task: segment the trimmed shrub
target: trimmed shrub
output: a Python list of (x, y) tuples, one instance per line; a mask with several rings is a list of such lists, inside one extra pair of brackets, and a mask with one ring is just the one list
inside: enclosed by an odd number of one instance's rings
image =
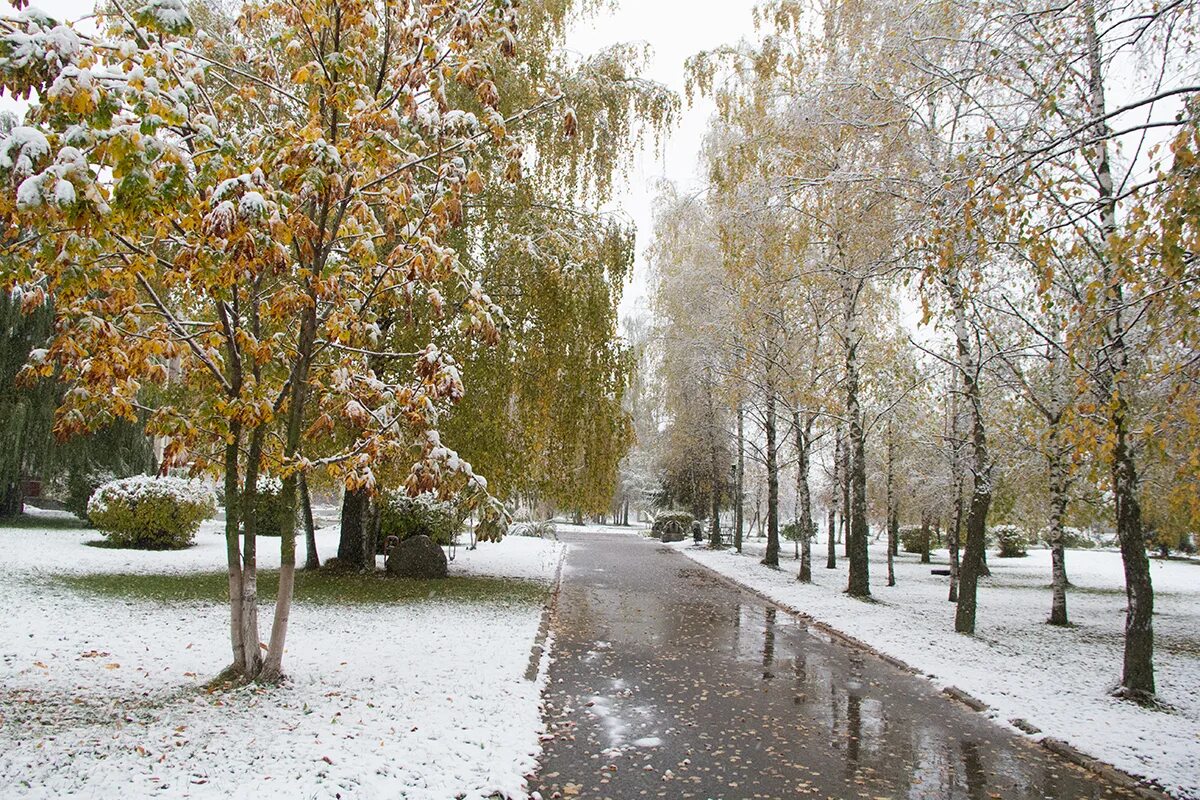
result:
[(551, 520), (544, 521), (529, 521), (517, 523), (511, 526), (509, 530), (510, 535), (530, 537), (534, 538), (553, 539), (557, 539), (557, 529), (555, 523)]
[(153, 550), (181, 549), (190, 546), (201, 522), (213, 517), (216, 512), (215, 495), (207, 486), (199, 481), (168, 477), (136, 476), (106, 483), (97, 489), (88, 502), (87, 513), (92, 524), (101, 531), (111, 544), (118, 547)]
[(680, 538), (685, 538), (691, 531), (694, 518), (690, 513), (679, 511), (669, 511), (658, 514), (652, 525), (651, 536), (662, 540), (664, 532), (682, 534)]
[(1027, 554), (1026, 550), (1027, 540), (1023, 531), (1014, 525), (1000, 525), (992, 528), (991, 532), (998, 546), (998, 556), (1004, 558), (1010, 558), (1025, 557)]
[(920, 554), (924, 553), (926, 546), (931, 535), (930, 531), (917, 526), (899, 528), (898, 533), (900, 544), (904, 553)]
[[(282, 482), (279, 478), (268, 476), (260, 476), (256, 483), (257, 492), (254, 504), (255, 510), (255, 532), (257, 536), (279, 537), (285, 515), (282, 500)], [(295, 525), (292, 532), (295, 533)]]
[(441, 546), (449, 546), (462, 526), (462, 519), (454, 503), (439, 501), (433, 494), (423, 494), (413, 498), (402, 492), (386, 493), (379, 501), (379, 547), (384, 548), (389, 537), (394, 536), (400, 541), (424, 534)]

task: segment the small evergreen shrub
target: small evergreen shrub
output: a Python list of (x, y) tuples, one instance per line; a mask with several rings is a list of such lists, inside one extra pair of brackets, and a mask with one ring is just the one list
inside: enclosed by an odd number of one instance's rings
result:
[(99, 487), (116, 479), (118, 476), (107, 470), (81, 469), (72, 469), (69, 473), (66, 480), (66, 496), (64, 502), (65, 509), (83, 521), (89, 523), (88, 510), (88, 504), (90, 499)]
[(401, 491), (385, 494), (380, 500), (379, 541), (383, 547), (389, 537), (394, 536), (400, 541), (419, 535), (429, 536), (435, 543), (444, 546), (450, 545), (462, 526), (462, 519), (454, 503), (441, 501), (431, 494), (423, 494), (414, 498)]
[(136, 476), (109, 482), (99, 487), (89, 500), (87, 507), (88, 518), (113, 546), (149, 550), (181, 549), (192, 545), (194, 535), (203, 521), (212, 518), (216, 512), (215, 495), (207, 486), (199, 481), (168, 477)]
[(693, 516), (689, 513), (680, 511), (669, 511), (658, 514), (653, 523), (651, 530), (651, 537), (659, 539), (663, 538), (664, 531), (668, 530), (682, 532), (684, 536), (690, 534), (694, 520)]
[(797, 520), (785, 524), (780, 530), (781, 537), (792, 542), (798, 542), (803, 540), (803, 527), (801, 521)]
[(902, 550), (906, 553), (920, 554), (924, 553), (929, 538), (931, 534), (929, 530), (916, 526), (898, 528), (898, 534)]
[[(279, 478), (268, 476), (260, 476), (256, 483), (257, 492), (254, 505), (255, 509), (255, 532), (257, 536), (280, 537), (285, 514), (282, 501), (282, 482)], [(292, 525), (293, 534), (296, 526)]]
[(991, 532), (998, 546), (998, 556), (1004, 558), (1010, 558), (1025, 557), (1027, 554), (1026, 550), (1027, 540), (1023, 531), (1014, 525), (1000, 525), (992, 528)]

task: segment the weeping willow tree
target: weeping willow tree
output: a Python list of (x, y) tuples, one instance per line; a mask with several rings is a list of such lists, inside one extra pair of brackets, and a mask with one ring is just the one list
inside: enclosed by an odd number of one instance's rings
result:
[(49, 433), (55, 404), (53, 392), (44, 386), (22, 386), (16, 381), (17, 374), (25, 365), (31, 353), (44, 346), (53, 322), (52, 306), (40, 295), (26, 295), (20, 290), (0, 292), (0, 517), (14, 516), (23, 512), (23, 478), (39, 472), (48, 454), (51, 438)]
[[(618, 334), (618, 305), (633, 264), (635, 236), (631, 225), (599, 210), (647, 137), (657, 140), (675, 116), (679, 99), (667, 89), (640, 76), (649, 54), (642, 46), (618, 45), (583, 58), (567, 54), (563, 43), (570, 23), (607, 5), (596, 0), (545, 0), (521, 6), (519, 48), (515, 58), (491, 60), (504, 116), (531, 106), (535, 97), (557, 96), (562, 113), (532, 115), (509, 127), (519, 158), (507, 162), (507, 182), (494, 181), (463, 205), (464, 226), (455, 235), (455, 247), (477, 276), (477, 284), (505, 313), (498, 342), (482, 342), (457, 354), (463, 371), (473, 377), (470, 389), (442, 421), (442, 430), (479, 474), (489, 475), (489, 490), (508, 501), (587, 514), (608, 510), (617, 488), (619, 464), (632, 442), (632, 423), (622, 405), (634, 362)], [(447, 313), (396, 328), (390, 339), (394, 351), (407, 352), (452, 334), (458, 297), (444, 297)], [(348, 497), (344, 510), (356, 514), (366, 505), (366, 496)], [(343, 542), (356, 535), (343, 529)]]

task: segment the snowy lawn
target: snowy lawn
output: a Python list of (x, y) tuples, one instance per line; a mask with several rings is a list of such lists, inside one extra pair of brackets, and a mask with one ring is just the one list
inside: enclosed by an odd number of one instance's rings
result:
[[(225, 545), (214, 523), (201, 529), (196, 547), (177, 552), (139, 552), (86, 546), (99, 535), (44, 518), (0, 530), (6, 568), (0, 576), (0, 604), (7, 616), (0, 638), (0, 785), (7, 797), (331, 798), (525, 798), (524, 775), (535, 767), (542, 727), (539, 704), (544, 668), (535, 681), (526, 679), (531, 650), (563, 546), (556, 542), (514, 537), (471, 551), (459, 547), (445, 585), (401, 588), (381, 579), (347, 592), (354, 602), (342, 602), (331, 579), (301, 576), (284, 664), (290, 679), (280, 688), (207, 693), (202, 686), (229, 662), (228, 611), (220, 598)], [(277, 540), (260, 541), (260, 565), (278, 567)], [(336, 552), (336, 529), (318, 533), (319, 552), (326, 557)], [(261, 625), (268, 634), (271, 605), (263, 605)]]
[(1159, 693), (1171, 710), (1148, 710), (1108, 696), (1120, 675), (1125, 602), (1121, 561), (1118, 552), (1068, 550), (1066, 571), (1075, 588), (1068, 593), (1068, 609), (1074, 627), (1063, 629), (1044, 624), (1050, 609), (1050, 558), (1047, 550), (1031, 550), (1027, 558), (1003, 559), (987, 554), (992, 574), (980, 587), (977, 635), (969, 637), (953, 633), (954, 606), (946, 600), (948, 578), (930, 575), (931, 568), (948, 564), (946, 551), (934, 553), (934, 565), (919, 565), (919, 556), (903, 554), (896, 560), (897, 587), (886, 587), (886, 552), (882, 543), (871, 545), (871, 585), (877, 604), (854, 600), (845, 595), (846, 569), (840, 544), (838, 571), (825, 570), (825, 542), (814, 546), (814, 585), (799, 585), (791, 543), (785, 543), (779, 572), (760, 565), (764, 542), (750, 539), (743, 555), (697, 548), (690, 541), (674, 545), (692, 559), (912, 666), (941, 686), (956, 686), (991, 706), (990, 715), (1003, 724), (1018, 718), (1027, 720), (1048, 736), (1066, 741), (1086, 753), (1153, 782), (1180, 798), (1200, 798), (1200, 562), (1151, 560), (1155, 596), (1156, 670)]

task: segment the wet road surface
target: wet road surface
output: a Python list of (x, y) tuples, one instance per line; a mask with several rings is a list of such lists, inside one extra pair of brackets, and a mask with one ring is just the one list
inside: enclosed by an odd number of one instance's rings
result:
[(546, 741), (540, 774), (531, 784), (547, 800), (556, 797), (623, 800), (660, 797), (728, 800), (789, 798), (987, 800), (1135, 797), (1017, 737), (938, 693), (931, 684), (808, 627), (804, 622), (727, 583), (660, 543), (635, 536), (559, 531), (569, 546), (555, 626), (554, 656), (546, 692), (546, 721), (553, 739)]

